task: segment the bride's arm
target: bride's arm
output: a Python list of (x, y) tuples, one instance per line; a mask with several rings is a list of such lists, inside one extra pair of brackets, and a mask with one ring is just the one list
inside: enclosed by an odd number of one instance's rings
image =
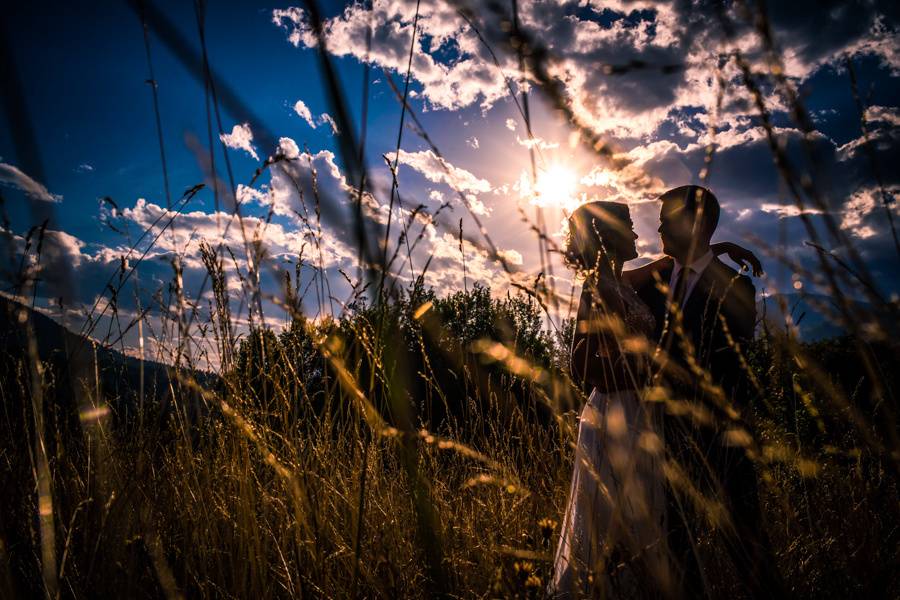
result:
[(639, 288), (653, 281), (653, 274), (669, 267), (673, 266), (673, 258), (666, 256), (660, 258), (641, 266), (627, 271), (623, 271), (622, 276), (623, 280), (630, 284), (632, 288)]
[(600, 340), (593, 330), (592, 322), (592, 294), (587, 283), (582, 291), (576, 318), (575, 330), (572, 342), (570, 362), (571, 373), (575, 381), (584, 388), (590, 389), (594, 384), (593, 374), (598, 373), (598, 358), (597, 353)]
[(741, 270), (752, 270), (753, 276), (760, 277), (763, 273), (762, 264), (752, 251), (732, 242), (720, 242), (718, 243), (710, 244), (710, 248), (716, 256), (727, 254), (729, 258), (741, 267)]
[[(710, 244), (711, 251), (717, 256), (725, 254), (744, 270), (751, 270), (754, 276), (758, 277), (763, 274), (761, 262), (752, 251), (732, 242), (720, 242)], [(622, 278), (636, 289), (651, 282), (654, 273), (673, 266), (673, 261), (672, 257), (665, 256), (631, 270), (623, 271)]]
[[(620, 334), (610, 329), (610, 319), (625, 319), (624, 308), (621, 304), (621, 299), (597, 290), (586, 284), (580, 299), (570, 357), (571, 373), (575, 382), (588, 391), (595, 387), (602, 392), (611, 392), (621, 389), (634, 389), (642, 374), (641, 361), (636, 361), (630, 356), (622, 351)], [(606, 308), (600, 309), (597, 302), (601, 303)]]

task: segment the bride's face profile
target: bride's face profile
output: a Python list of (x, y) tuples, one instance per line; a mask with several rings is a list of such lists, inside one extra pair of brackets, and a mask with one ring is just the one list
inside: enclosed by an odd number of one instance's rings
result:
[(589, 271), (597, 267), (599, 256), (605, 253), (612, 262), (619, 265), (638, 256), (635, 242), (638, 237), (634, 230), (627, 204), (597, 201), (580, 206), (569, 219), (569, 232), (567, 240), (567, 262), (575, 269)]
[(623, 247), (620, 250), (618, 256), (622, 263), (638, 257), (638, 253), (636, 247), (636, 241), (639, 237), (634, 230), (633, 224), (630, 219), (627, 222), (627, 235), (622, 240)]

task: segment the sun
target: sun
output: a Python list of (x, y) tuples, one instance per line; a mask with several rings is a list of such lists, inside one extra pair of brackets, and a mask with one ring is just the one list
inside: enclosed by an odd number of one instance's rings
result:
[(570, 210), (578, 204), (576, 193), (579, 183), (579, 178), (573, 170), (562, 164), (555, 164), (539, 172), (533, 194), (532, 203), (541, 206), (559, 208)]

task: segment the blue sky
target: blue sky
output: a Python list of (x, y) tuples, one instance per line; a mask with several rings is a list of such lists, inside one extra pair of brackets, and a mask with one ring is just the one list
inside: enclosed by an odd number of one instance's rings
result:
[[(140, 19), (125, 3), (111, 3), (82, 6), (59, 2), (52, 10), (32, 4), (18, 7), (9, 28), (23, 82), (23, 92), (30, 108), (43, 158), (47, 186), (67, 199), (56, 208), (57, 217), (73, 235), (97, 236), (97, 226), (84, 213), (97, 210), (97, 197), (108, 196), (128, 202), (138, 195), (161, 202), (164, 198), (156, 130)], [(207, 41), (212, 67), (235, 89), (244, 91), (251, 106), (270, 128), (301, 138), (311, 133), (291, 109), (289, 100), (303, 96), (310, 107), (323, 106), (314, 54), (298, 52), (284, 41), (271, 19), (271, 9), (257, 8), (250, 1), (211, 8), (207, 14)], [(187, 133), (206, 139), (205, 89), (154, 36), (150, 38), (158, 86), (172, 188), (177, 192), (202, 180), (202, 174), (183, 138)], [(164, 8), (167, 15), (199, 50), (196, 22), (192, 2), (174, 2)], [(231, 153), (237, 171), (248, 172), (257, 164), (242, 153)], [(3, 157), (16, 156), (6, 127), (0, 139)], [(28, 214), (10, 205), (14, 222), (24, 223)], [(317, 145), (332, 147), (330, 136), (316, 136)], [(361, 67), (347, 64), (342, 72), (349, 78)], [(205, 193), (198, 204), (207, 210), (212, 207)], [(226, 115), (230, 127), (234, 119)]]
[[(576, 129), (533, 82), (529, 94), (534, 140), (530, 140), (505, 78), (519, 94), (523, 77), (499, 16), (478, 3), (422, 2), (411, 75), (411, 108), (444, 158), (443, 163), (413, 128), (404, 129), (398, 181), (404, 208), (424, 204), (409, 237), (423, 233), (411, 260), (418, 270), (432, 257), (426, 281), (442, 294), (479, 280), (505, 295), (511, 280), (486, 251), (469, 210), (477, 216), (521, 283), (533, 280), (540, 270), (539, 244), (520, 215), (536, 218), (541, 205), (549, 236), (560, 243), (565, 212), (587, 198), (629, 201), (640, 237), (641, 261), (659, 255), (653, 199), (666, 188), (699, 181), (707, 144), (717, 145), (709, 182), (723, 204), (723, 219), (717, 237), (751, 244), (762, 254), (771, 278), (756, 281), (758, 290), (790, 290), (796, 277), (769, 255), (781, 252), (800, 265), (815, 268), (801, 215), (822, 226), (821, 210), (800, 215), (774, 167), (759, 117), (732, 57), (738, 49), (755, 70), (769, 74), (762, 83), (777, 135), (801, 169), (808, 169), (822, 192), (827, 212), (860, 251), (886, 296), (900, 291), (898, 263), (874, 171), (891, 197), (896, 193), (900, 78), (896, 7), (888, 3), (798, 3), (770, 8), (771, 25), (791, 88), (798, 90), (816, 130), (808, 137), (817, 159), (810, 163), (783, 89), (775, 85), (758, 35), (734, 14), (735, 36), (725, 40), (711, 10), (685, 12), (680, 3), (519, 2), (522, 29), (549, 50), (549, 72), (563, 84), (565, 108), (615, 150), (612, 161), (595, 154), (573, 134)], [(13, 7), (4, 25), (21, 80), (20, 91), (32, 120), (43, 176), (36, 182), (8, 127), (0, 128), (0, 183), (18, 254), (38, 207), (52, 212), (38, 293), (43, 305), (60, 290), (51, 290), (54, 274), (68, 267), (77, 286), (63, 291), (70, 318), (77, 320), (93, 305), (135, 238), (165, 211), (166, 200), (142, 30), (138, 16), (123, 2), (84, 6), (55, 2)], [(222, 158), (227, 151), (236, 184), (247, 185), (262, 160), (277, 150), (259, 145), (267, 132), (291, 160), (268, 169), (251, 189), (238, 190), (245, 214), (268, 252), (259, 269), (266, 294), (278, 295), (278, 278), (299, 259), (323, 259), (334, 296), (344, 301), (350, 291), (342, 271), (355, 279), (357, 265), (348, 223), (328, 222), (320, 234), (299, 216), (304, 205), (291, 178), (308, 187), (311, 166), (316, 167), (319, 189), (347, 215), (348, 184), (336, 137), (325, 116), (333, 113), (304, 11), (287, 3), (213, 2), (206, 9), (205, 30), (211, 67), (255, 115), (252, 123), (222, 107), (225, 146), (213, 121), (214, 152), (219, 177), (227, 182)], [(224, 243), (238, 255), (238, 268), (247, 268), (241, 237), (221, 230), (229, 208), (216, 216), (211, 183), (204, 165), (209, 153), (205, 91), (154, 31), (150, 37), (172, 198), (199, 182), (210, 184), (192, 200), (135, 272), (143, 307), (171, 280), (173, 253), (182, 256), (187, 297), (200, 290), (199, 242)], [(322, 3), (326, 40), (359, 133), (366, 26), (373, 26), (366, 150), (370, 181), (367, 209), (375, 223), (386, 220), (391, 178), (382, 156), (394, 157), (401, 109), (386, 81), (387, 73), (403, 87), (416, 2), (360, 4)], [(193, 3), (161, 2), (156, 5), (199, 52)], [(875, 161), (866, 150), (845, 60), (855, 68)], [(465, 244), (466, 282), (453, 227), (460, 219), (475, 244)], [(572, 279), (557, 263), (552, 280), (564, 301)], [(536, 147), (538, 191), (532, 190), (528, 144)], [(398, 225), (411, 215), (395, 207), (391, 252), (398, 242)], [(303, 306), (312, 316), (327, 309), (311, 292)], [(455, 9), (469, 5), (481, 39)], [(635, 63), (649, 65), (617, 76), (607, 67)], [(245, 310), (236, 271), (232, 282), (235, 305)], [(133, 298), (121, 298), (123, 312), (137, 309)], [(394, 268), (407, 283), (410, 269), (399, 262)], [(427, 221), (442, 206), (443, 225)], [(117, 203), (116, 212), (97, 200), (109, 196)], [(316, 241), (326, 249), (321, 257), (309, 253)], [(304, 267), (304, 284), (313, 281), (314, 268)], [(667, 64), (681, 67), (665, 73), (656, 67)]]

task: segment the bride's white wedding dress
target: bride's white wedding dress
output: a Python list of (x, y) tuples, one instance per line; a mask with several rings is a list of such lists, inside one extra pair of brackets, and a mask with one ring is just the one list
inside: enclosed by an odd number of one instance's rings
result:
[[(667, 585), (670, 576), (665, 543), (665, 493), (662, 466), (663, 439), (659, 404), (644, 399), (645, 389), (641, 388), (604, 393), (594, 389), (581, 413), (572, 481), (548, 592), (554, 597), (567, 598), (603, 596), (632, 598), (644, 596)], [(655, 322), (648, 308), (628, 284), (612, 281), (602, 284), (602, 295), (616, 293), (623, 301), (627, 334), (652, 338)]]

